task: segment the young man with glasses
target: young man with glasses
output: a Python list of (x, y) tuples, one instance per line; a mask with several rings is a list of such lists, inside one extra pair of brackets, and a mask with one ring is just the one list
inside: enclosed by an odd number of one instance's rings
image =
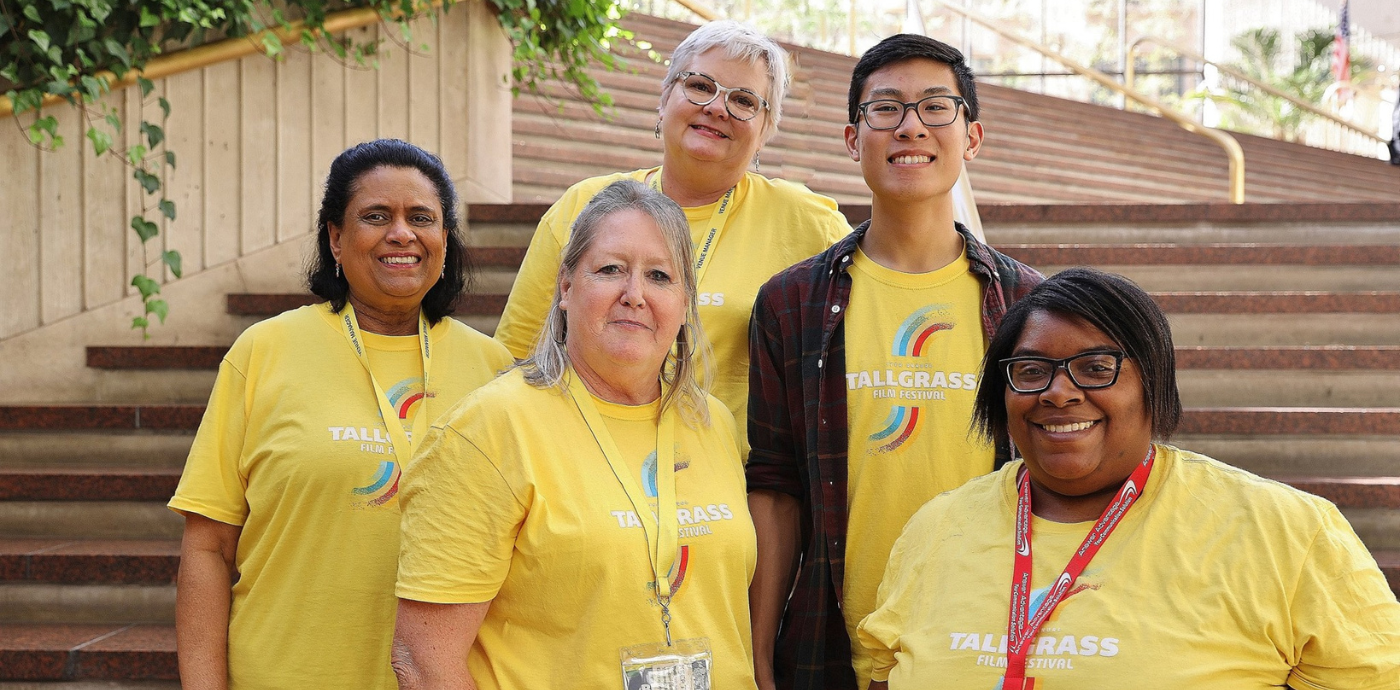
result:
[(960, 51), (928, 37), (905, 34), (889, 38), (868, 51), (854, 68), (844, 140), (872, 192), (872, 219), (826, 251), (775, 276), (759, 292), (751, 326), (749, 501), (759, 540), (759, 559), (751, 590), (756, 675), (760, 688), (866, 688), (871, 660), (853, 640), (856, 626), (870, 610), (892, 545), (910, 516), (926, 501), (1009, 459), (1009, 444), (983, 445), (968, 433), (978, 374), (985, 346), (1009, 305), (1042, 280), (1040, 273), (988, 248), (954, 220), (953, 187), (966, 161), (974, 159), (984, 140), (973, 76)]

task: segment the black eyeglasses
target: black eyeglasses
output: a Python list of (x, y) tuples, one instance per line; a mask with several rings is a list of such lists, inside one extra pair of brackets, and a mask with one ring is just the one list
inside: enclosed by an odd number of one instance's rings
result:
[(907, 103), (891, 99), (878, 99), (859, 104), (858, 112), (863, 114), (869, 128), (873, 130), (893, 130), (901, 126), (910, 110), (916, 111), (918, 119), (926, 126), (933, 128), (946, 126), (956, 121), (959, 114), (966, 104), (966, 100), (962, 97), (950, 95), (935, 95), (913, 102)]
[(756, 117), (759, 112), (769, 108), (768, 101), (749, 89), (724, 87), (711, 77), (703, 73), (686, 71), (677, 75), (676, 81), (681, 82), (683, 95), (692, 103), (698, 106), (708, 105), (723, 94), (725, 107), (730, 116), (738, 120), (746, 121)]
[(1013, 390), (1020, 393), (1038, 393), (1047, 390), (1051, 386), (1056, 371), (1063, 368), (1077, 387), (1088, 390), (1106, 388), (1116, 384), (1126, 354), (1120, 351), (1085, 352), (1062, 360), (1031, 356), (1017, 357), (1000, 360), (999, 364), (1003, 367), (1007, 381)]

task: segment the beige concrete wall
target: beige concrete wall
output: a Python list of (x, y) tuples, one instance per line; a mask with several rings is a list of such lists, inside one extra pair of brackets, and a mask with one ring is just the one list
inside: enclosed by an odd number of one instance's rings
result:
[[(129, 226), (130, 216), (156, 200), (143, 194), (125, 166), (111, 156), (96, 157), (85, 139), (83, 115), (63, 104), (43, 112), (57, 116), (66, 145), (52, 153), (32, 148), (18, 126), (0, 127), (0, 227), (7, 242), (0, 261), (7, 293), (0, 303), (0, 342), (112, 305), (109, 315), (135, 310), (117, 303), (135, 300), (130, 277), (144, 270), (167, 283), (175, 278), (147, 261), (172, 248), (182, 253), (185, 280), (285, 243), (300, 243), (310, 231), (324, 177), (334, 156), (351, 144), (383, 136), (407, 139), (441, 155), (466, 202), (501, 203), (511, 201), (509, 41), (482, 0), (458, 4), (437, 22), (417, 22), (411, 44), (405, 48), (396, 30), (371, 26), (354, 32), (357, 41), (385, 35), (377, 71), (295, 47), (279, 62), (257, 55), (162, 79), (144, 104), (137, 89), (117, 91), (108, 98), (129, 124), (123, 137), (135, 144), (141, 112), (158, 119), (157, 96), (168, 98), (173, 112), (165, 127), (169, 149), (177, 154), (177, 168), (164, 174), (168, 197), (177, 204), (177, 220), (161, 223), (161, 234), (143, 257), (139, 240)], [(208, 335), (185, 327), (200, 321), (177, 318), (186, 306), (173, 304), (171, 324), (152, 329), (153, 342), (208, 342)], [(138, 343), (138, 333), (102, 344)], [(207, 308), (223, 310), (221, 297)], [(282, 281), (295, 289), (295, 274)], [(7, 359), (1, 368), (21, 365)]]

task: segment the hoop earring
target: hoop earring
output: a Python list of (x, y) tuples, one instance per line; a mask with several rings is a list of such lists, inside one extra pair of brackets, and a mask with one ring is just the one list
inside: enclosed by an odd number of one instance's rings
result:
[(339, 262), (336, 262), (334, 272), (337, 279), (341, 278), (341, 266)]
[(660, 140), (661, 136), (661, 132), (660, 129), (661, 125), (661, 121), (662, 120), (658, 119), (655, 126), (654, 130), (655, 138)]

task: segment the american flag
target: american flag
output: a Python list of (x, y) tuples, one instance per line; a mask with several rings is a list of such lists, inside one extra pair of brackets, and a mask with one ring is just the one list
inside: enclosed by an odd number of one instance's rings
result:
[(1340, 103), (1350, 100), (1350, 79), (1351, 75), (1349, 42), (1350, 38), (1349, 15), (1348, 0), (1343, 0), (1339, 13), (1339, 18), (1333, 45), (1332, 58), (1332, 71), (1337, 88), (1337, 96)]

